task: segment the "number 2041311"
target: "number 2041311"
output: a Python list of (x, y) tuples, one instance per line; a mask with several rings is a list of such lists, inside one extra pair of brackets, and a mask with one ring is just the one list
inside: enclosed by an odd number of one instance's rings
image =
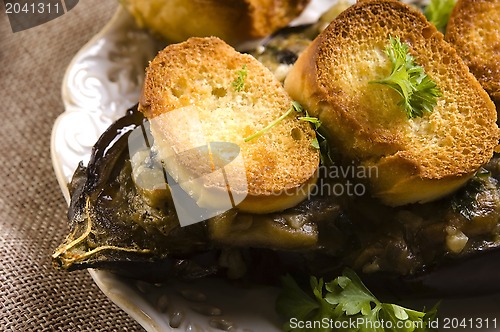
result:
[(497, 330), (497, 318), (490, 319), (492, 318), (450, 318), (446, 317), (435, 321), (431, 322), (431, 326), (433, 324), (442, 329), (467, 329), (492, 329)]
[(29, 14), (57, 14), (63, 11), (62, 6), (58, 3), (45, 3), (41, 2), (33, 3), (22, 3), (24, 4), (13, 2), (5, 2), (6, 14), (18, 14), (22, 13)]

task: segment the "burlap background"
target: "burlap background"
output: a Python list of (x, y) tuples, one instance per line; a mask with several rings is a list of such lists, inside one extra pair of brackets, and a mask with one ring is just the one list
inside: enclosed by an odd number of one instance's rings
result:
[(74, 55), (110, 19), (118, 4), (118, 0), (81, 0), (73, 10), (49, 23), (22, 32), (12, 33), (3, 3), (0, 2), (0, 97), (1, 104), (0, 131), (0, 320), (0, 331), (144, 331), (139, 325), (105, 297), (95, 285), (87, 272), (64, 273), (53, 270), (50, 261), (51, 252), (62, 240), (67, 232), (66, 217), (66, 205), (53, 173), (50, 156), (50, 136), (52, 126), (56, 118), (63, 110), (60, 88), (65, 69)]

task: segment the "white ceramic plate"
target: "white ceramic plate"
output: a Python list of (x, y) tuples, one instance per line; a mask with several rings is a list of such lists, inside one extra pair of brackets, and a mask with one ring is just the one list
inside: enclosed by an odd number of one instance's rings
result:
[[(51, 150), (54, 170), (64, 196), (69, 201), (67, 184), (80, 161), (88, 162), (93, 144), (109, 125), (124, 114), (125, 110), (137, 102), (145, 66), (161, 46), (145, 32), (136, 27), (132, 18), (120, 8), (105, 28), (80, 50), (68, 67), (62, 87), (62, 94), (66, 111), (57, 119), (52, 132)], [(200, 280), (192, 283), (177, 282), (169, 284), (155, 285), (129, 280), (104, 271), (89, 270), (96, 283), (109, 298), (135, 319), (148, 331), (279, 331), (282, 324), (275, 312), (274, 304), (278, 289), (270, 287), (257, 286), (243, 289), (215, 279)], [(463, 319), (489, 318), (490, 328), (482, 328), (477, 331), (497, 331), (492, 326), (494, 318), (498, 317), (497, 325), (500, 331), (500, 295), (480, 298), (443, 301), (440, 312), (443, 321), (449, 317), (452, 328), (452, 318)], [(323, 11), (337, 0), (313, 0), (310, 6), (296, 23), (314, 22)], [(434, 301), (409, 304), (416, 309)], [(461, 330), (468, 331), (473, 329), (467, 328)]]

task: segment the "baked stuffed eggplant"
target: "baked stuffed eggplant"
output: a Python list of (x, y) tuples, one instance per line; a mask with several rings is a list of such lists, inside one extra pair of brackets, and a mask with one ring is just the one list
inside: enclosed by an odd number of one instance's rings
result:
[(294, 272), (299, 274), (335, 277), (345, 265), (355, 268), (369, 284), (381, 285), (392, 279), (390, 291), (414, 295), (433, 294), (463, 295), (500, 290), (497, 278), (500, 272), (499, 226), (500, 206), (500, 157), (495, 155), (487, 165), (456, 194), (435, 202), (395, 208), (388, 207), (371, 198), (328, 195), (317, 195), (295, 207), (282, 212), (263, 215), (240, 214), (236, 211), (229, 211), (224, 215), (193, 225), (182, 227), (178, 223), (173, 203), (168, 200), (152, 206), (151, 201), (139, 191), (134, 183), (128, 147), (128, 137), (133, 128), (142, 126), (145, 120), (135, 107), (103, 133), (95, 146), (88, 166), (79, 165), (70, 184), (71, 200), (68, 216), (71, 234), (52, 256), (55, 268), (68, 270), (98, 268), (114, 271), (122, 275), (154, 281), (161, 281), (172, 277), (193, 278), (215, 275), (247, 278), (267, 282), (276, 281), (283, 272)]
[[(405, 296), (468, 295), (500, 290), (498, 279), (500, 272), (500, 157), (496, 154), (473, 174), (462, 187), (451, 194), (431, 202), (389, 206), (368, 194), (351, 195), (357, 180), (369, 177), (357, 164), (344, 161), (335, 144), (327, 144), (328, 133), (319, 130), (317, 134), (322, 150), (324, 167), (318, 169), (316, 181), (331, 190), (310, 191), (305, 199), (290, 207), (277, 211), (254, 213), (236, 207), (201, 222), (186, 226), (181, 226), (169, 187), (175, 183), (156, 151), (150, 148), (154, 142), (144, 143), (144, 136), (131, 134), (135, 130), (144, 133), (148, 132), (150, 119), (144, 116), (155, 112), (143, 97), (140, 112), (136, 105), (102, 135), (94, 147), (89, 164), (78, 167), (69, 186), (71, 199), (68, 215), (70, 234), (52, 256), (54, 267), (67, 270), (94, 268), (110, 270), (126, 276), (159, 282), (172, 277), (197, 278), (213, 275), (231, 279), (247, 279), (259, 282), (276, 282), (283, 273), (321, 276), (334, 279), (346, 266), (358, 271), (368, 285)], [(282, 78), (317, 32), (317, 26), (291, 29), (266, 42), (266, 51), (258, 50), (254, 55)], [(138, 181), (160, 183), (153, 189), (144, 189)], [(212, 94), (224, 98), (229, 90), (213, 89)], [(247, 75), (244, 66), (236, 68), (239, 79)], [(234, 89), (244, 87), (235, 80)], [(130, 154), (130, 145), (139, 146)], [(141, 174), (134, 173), (134, 169), (141, 169)]]

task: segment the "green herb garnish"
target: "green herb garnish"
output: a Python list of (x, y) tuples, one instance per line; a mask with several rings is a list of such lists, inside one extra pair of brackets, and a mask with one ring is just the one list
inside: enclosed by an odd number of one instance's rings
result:
[(333, 164), (333, 162), (327, 141), (326, 137), (319, 131), (319, 129), (322, 123), (318, 118), (309, 116), (306, 110), (305, 112), (306, 116), (298, 118), (299, 120), (308, 122), (312, 124), (314, 128), (316, 134), (316, 138), (311, 142), (311, 146), (316, 149), (320, 151), (320, 160), (323, 165), (328, 161)]
[(434, 331), (428, 324), (435, 319), (437, 312), (437, 305), (426, 313), (408, 309), (398, 305), (380, 302), (366, 287), (355, 273), (349, 269), (345, 269), (342, 275), (330, 282), (324, 283), (323, 279), (310, 278), (311, 291), (305, 291), (299, 287), (293, 278), (288, 275), (283, 278), (283, 291), (278, 297), (276, 304), (277, 311), (289, 321), (285, 324), (284, 331), (305, 331), (320, 332), (333, 330), (338, 331), (373, 331), (377, 332), (388, 331), (421, 332)]
[(317, 136), (316, 139), (315, 137), (311, 143), (311, 146), (316, 149), (319, 150), (320, 150), (320, 146)]
[(292, 104), (290, 108), (282, 115), (278, 118), (273, 121), (268, 125), (264, 128), (253, 134), (243, 139), (246, 143), (247, 142), (258, 137), (262, 135), (268, 131), (288, 116), (294, 111), (300, 113), (304, 111), (302, 107), (298, 102), (292, 100)]
[(276, 125), (288, 116), (293, 112), (300, 113), (304, 113), (305, 116), (298, 117), (298, 120), (308, 122), (312, 124), (315, 130), (316, 136), (311, 142), (311, 146), (316, 149), (320, 150), (320, 154), (321, 164), (325, 164), (326, 159), (332, 163), (333, 163), (325, 136), (320, 133), (319, 129), (321, 125), (321, 122), (318, 118), (310, 116), (298, 102), (292, 101), (291, 107), (282, 115), (276, 119), (264, 128), (253, 134), (243, 139), (247, 142), (260, 136), (265, 133)]
[(374, 83), (386, 85), (399, 93), (403, 99), (400, 104), (404, 109), (409, 119), (418, 117), (422, 117), (426, 113), (431, 113), (437, 103), (437, 97), (441, 96), (442, 94), (436, 83), (425, 73), (423, 67), (415, 64), (413, 56), (409, 54), (409, 47), (406, 43), (402, 43), (398, 37), (394, 38), (391, 36), (389, 42), (389, 46), (386, 47), (386, 52), (392, 64), (392, 70), (390, 75), (386, 79), (370, 81), (370, 83)]
[(428, 20), (433, 24), (434, 24), (439, 31), (444, 32), (448, 23), (451, 14), (455, 5), (456, 0), (431, 0), (429, 4), (425, 9), (424, 13)]
[(237, 92), (239, 92), (243, 89), (245, 84), (245, 80), (248, 74), (247, 66), (245, 63), (241, 69), (237, 71), (237, 78), (232, 82), (232, 86), (234, 87)]
[(321, 125), (321, 121), (318, 118), (309, 116), (306, 111), (306, 116), (297, 118), (301, 121), (305, 121), (310, 123), (314, 125), (314, 129), (317, 130), (318, 130)]
[(325, 138), (318, 130), (321, 125), (321, 121), (318, 118), (309, 116), (309, 115), (306, 110), (306, 116), (297, 118), (301, 121), (303, 121), (311, 123), (314, 127), (315, 132), (317, 137), (315, 139), (311, 142), (311, 146), (318, 150), (320, 149), (320, 145), (318, 139), (318, 137), (320, 137), (324, 140), (326, 139)]

